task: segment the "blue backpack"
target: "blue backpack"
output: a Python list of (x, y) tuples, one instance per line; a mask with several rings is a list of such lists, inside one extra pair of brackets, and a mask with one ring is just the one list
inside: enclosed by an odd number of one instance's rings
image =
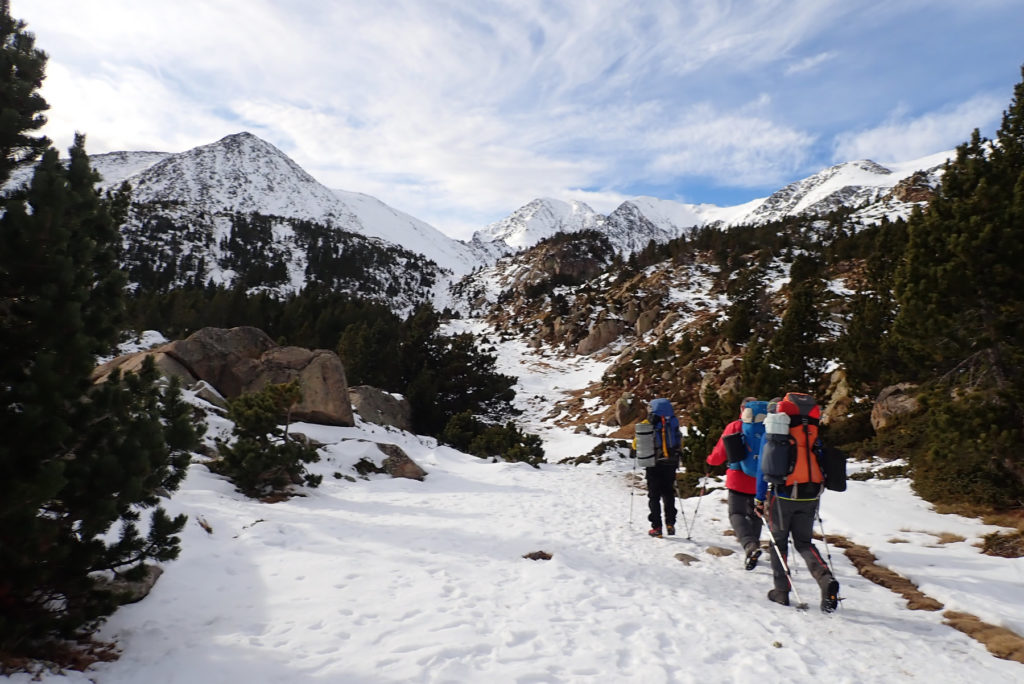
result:
[(733, 469), (739, 470), (752, 477), (756, 477), (758, 469), (757, 457), (764, 437), (764, 419), (767, 412), (767, 401), (749, 401), (744, 406), (741, 417), (742, 425), (743, 444), (746, 452), (742, 460), (735, 462), (730, 462), (729, 467)]
[(678, 458), (682, 443), (679, 423), (670, 401), (663, 398), (651, 400), (649, 421), (654, 427), (654, 436), (655, 450), (659, 460), (674, 459)]

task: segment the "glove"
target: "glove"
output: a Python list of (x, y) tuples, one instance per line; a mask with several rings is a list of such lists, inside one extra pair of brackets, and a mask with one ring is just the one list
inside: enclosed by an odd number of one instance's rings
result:
[(764, 502), (760, 500), (755, 500), (754, 505), (754, 511), (756, 515), (760, 518), (764, 519)]

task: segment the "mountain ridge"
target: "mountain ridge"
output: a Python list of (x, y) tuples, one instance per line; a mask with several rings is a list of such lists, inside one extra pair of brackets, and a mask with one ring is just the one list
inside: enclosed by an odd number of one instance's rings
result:
[[(765, 197), (727, 208), (707, 203), (693, 204), (646, 196), (628, 198), (609, 214), (601, 214), (579, 199), (537, 198), (512, 211), (509, 215), (475, 232), (469, 242), (452, 238), (433, 226), (364, 193), (326, 188), (275, 146), (250, 133), (244, 131), (180, 153), (148, 152), (113, 152), (91, 157), (108, 187), (132, 179), (137, 201), (166, 200), (170, 194), (177, 199), (208, 204), (214, 211), (256, 210), (265, 214), (320, 221), (333, 220), (346, 229), (416, 250), (458, 275), (532, 245), (557, 233), (595, 229), (609, 232), (614, 245), (628, 254), (644, 247), (650, 239), (664, 242), (704, 225), (762, 224), (795, 214), (825, 213), (841, 206), (852, 206), (878, 201), (898, 183), (920, 170), (933, 175), (952, 152), (942, 152), (899, 164), (883, 165), (867, 159), (839, 163), (790, 184)], [(216, 183), (231, 183), (235, 189), (228, 194), (214, 192)], [(278, 183), (253, 183), (253, 178), (267, 180), (271, 171)], [(891, 211), (907, 213), (907, 207), (894, 207)]]
[[(100, 186), (110, 188), (127, 181), (134, 187), (128, 225), (122, 228), (127, 250), (139, 262), (125, 265), (129, 272), (161, 268), (168, 272), (147, 282), (165, 287), (210, 282), (226, 286), (238, 283), (283, 294), (297, 291), (312, 279), (390, 304), (397, 311), (406, 311), (426, 300), (440, 309), (452, 303), (449, 284), (559, 234), (594, 230), (607, 237), (614, 251), (627, 258), (653, 242), (662, 244), (706, 226), (760, 225), (795, 215), (829, 212), (845, 206), (855, 210), (855, 221), (862, 225), (909, 214), (938, 182), (940, 166), (951, 153), (940, 153), (909, 162), (885, 166), (869, 160), (840, 163), (790, 184), (764, 198), (731, 207), (686, 203), (646, 196), (629, 198), (608, 214), (600, 214), (583, 201), (537, 198), (475, 233), (469, 242), (449, 237), (436, 228), (367, 194), (327, 188), (275, 146), (246, 131), (179, 153), (149, 151), (104, 153), (90, 157), (102, 179)], [(238, 225), (260, 226), (259, 247), (246, 258), (226, 256), (225, 245), (237, 242)], [(368, 282), (315, 272), (317, 264), (358, 261), (357, 270), (375, 272)], [(411, 258), (402, 254), (419, 255), (415, 276), (405, 275)], [(414, 293), (412, 281), (430, 283), (429, 292)], [(894, 192), (914, 178), (916, 193)], [(273, 283), (262, 282), (260, 273), (276, 272)], [(22, 169), (13, 182), (26, 182), (29, 172)], [(266, 261), (246, 273), (247, 260)], [(308, 234), (309, 225), (317, 225), (315, 238)], [(355, 255), (376, 252), (372, 259)], [(326, 258), (313, 252), (330, 251)]]

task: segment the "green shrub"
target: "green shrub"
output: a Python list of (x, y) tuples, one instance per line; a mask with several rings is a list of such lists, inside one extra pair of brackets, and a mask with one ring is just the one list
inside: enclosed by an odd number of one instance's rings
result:
[(511, 421), (503, 425), (489, 425), (475, 418), (470, 411), (464, 411), (451, 417), (441, 435), (441, 441), (461, 451), (483, 458), (499, 458), (511, 462), (525, 462), (535, 467), (544, 461), (545, 454), (538, 436), (522, 432)]
[(559, 464), (566, 464), (577, 465), (593, 463), (601, 464), (609, 460), (616, 455), (620, 458), (626, 458), (630, 451), (630, 443), (625, 440), (607, 440), (601, 442), (587, 453), (576, 457), (567, 457), (558, 461)]
[(282, 493), (293, 485), (300, 484), (316, 488), (322, 480), (322, 476), (308, 474), (304, 464), (320, 461), (316, 449), (290, 437), (278, 424), (283, 421), (286, 426), (290, 421), (291, 408), (301, 400), (301, 390), (296, 380), (286, 384), (269, 385), (260, 392), (240, 396), (229, 403), (229, 417), (235, 424), (233, 431), (234, 441), (230, 444), (218, 439), (219, 459), (210, 465), (213, 470), (228, 477), (242, 493), (252, 497), (265, 497), (275, 493)]
[(1015, 423), (1017, 416), (995, 395), (979, 392), (968, 394), (957, 400), (952, 399), (947, 391), (937, 390), (921, 398), (925, 409), (923, 431), (918, 435), (920, 444), (910, 455), (915, 491), (923, 498), (934, 503), (957, 504), (974, 504), (1002, 509), (1018, 506), (1024, 498), (1024, 486), (1014, 470), (1020, 463), (1019, 427)]

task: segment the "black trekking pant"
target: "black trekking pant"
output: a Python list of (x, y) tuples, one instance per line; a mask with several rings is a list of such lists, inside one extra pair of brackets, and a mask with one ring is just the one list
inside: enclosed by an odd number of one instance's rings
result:
[(675, 484), (675, 477), (676, 471), (674, 466), (657, 465), (645, 469), (645, 475), (648, 493), (649, 514), (648, 519), (654, 528), (662, 528), (662, 505), (664, 509), (664, 522), (668, 525), (675, 525), (677, 513), (675, 502), (676, 495)]
[[(832, 578), (832, 573), (812, 542), (813, 528), (817, 513), (819, 503), (818, 499), (808, 500), (798, 500), (782, 498), (770, 492), (765, 503), (765, 512), (768, 520), (769, 530), (782, 557), (788, 559), (788, 540), (791, 535), (795, 549), (803, 558), (812, 576), (817, 582), (820, 588), (824, 588)], [(790, 588), (785, 568), (773, 549), (771, 561), (775, 589), (782, 592), (788, 592)]]
[(754, 507), (755, 495), (741, 492), (728, 490), (728, 511), (730, 523), (739, 543), (746, 553), (753, 548), (759, 548), (763, 523), (760, 517), (756, 515)]

